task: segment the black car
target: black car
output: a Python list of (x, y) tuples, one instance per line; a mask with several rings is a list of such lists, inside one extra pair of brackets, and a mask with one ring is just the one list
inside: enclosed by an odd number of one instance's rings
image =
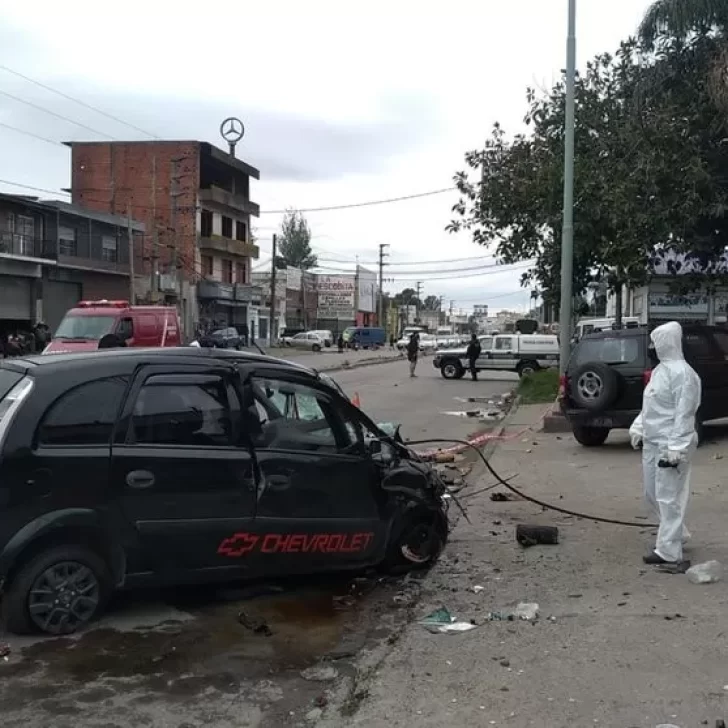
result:
[[(574, 347), (561, 388), (561, 408), (571, 425), (576, 440), (584, 446), (599, 446), (605, 442), (611, 429), (628, 429), (641, 410), (644, 387), (649, 381), (652, 369), (657, 363), (650, 351), (649, 330), (645, 327), (601, 332), (585, 336)], [(702, 400), (698, 413), (698, 435), (702, 437), (703, 423), (728, 416), (728, 330), (718, 327), (685, 324), (683, 328), (683, 348), (686, 359), (700, 376), (702, 383)]]
[(208, 335), (213, 347), (218, 348), (239, 348), (242, 344), (242, 338), (237, 329), (233, 327), (228, 327), (215, 330)]
[(352, 569), (381, 565), (405, 569), (426, 565), (436, 558), (448, 537), (444, 487), (435, 470), (411, 457), (399, 441), (386, 435), (343, 395), (331, 379), (299, 365), (253, 354), (191, 347), (172, 349), (132, 349), (13, 359), (0, 362), (0, 604), (8, 629), (17, 632), (70, 633), (94, 618), (113, 589), (148, 584), (179, 584)]

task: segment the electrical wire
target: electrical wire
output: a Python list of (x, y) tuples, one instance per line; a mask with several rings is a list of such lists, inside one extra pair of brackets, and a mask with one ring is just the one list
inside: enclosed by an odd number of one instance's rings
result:
[(159, 139), (160, 137), (118, 117), (59, 90), (15, 70), (1, 63), (0, 68), (5, 71), (48, 91), (62, 97), (103, 116), (155, 139)]
[(625, 521), (587, 514), (554, 505), (528, 495), (517, 488), (501, 477), (497, 471), (492, 467), (489, 461), (478, 447), (467, 441), (451, 438), (431, 438), (433, 439), (409, 440), (403, 444), (408, 448), (412, 445), (453, 443), (465, 446), (475, 451), (483, 462), (490, 473), (497, 482), (497, 485), (502, 485), (521, 498), (545, 509), (576, 517), (601, 523), (631, 527), (646, 528), (657, 528), (659, 525), (644, 522), (640, 523)]
[(92, 132), (93, 133), (114, 140), (114, 137), (63, 115), (53, 111), (35, 103), (14, 95), (4, 90), (0, 90), (0, 94), (18, 102), (26, 105), (32, 108), (36, 109), (62, 120)]
[(46, 142), (55, 146), (66, 147), (59, 141), (55, 141), (37, 134), (3, 122), (0, 122), (0, 126), (20, 134)]

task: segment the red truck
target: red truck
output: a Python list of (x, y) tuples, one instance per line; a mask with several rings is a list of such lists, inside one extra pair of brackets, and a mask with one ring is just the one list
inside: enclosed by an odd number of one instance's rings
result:
[(130, 305), (129, 301), (113, 300), (81, 301), (73, 309), (69, 310), (59, 326), (51, 342), (42, 354), (53, 354), (92, 350), (115, 344), (128, 347), (175, 347), (181, 345), (181, 327), (176, 307), (148, 305)]

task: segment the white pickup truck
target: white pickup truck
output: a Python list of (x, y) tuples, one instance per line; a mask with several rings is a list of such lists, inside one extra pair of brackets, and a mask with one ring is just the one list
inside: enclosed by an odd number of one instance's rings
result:
[[(476, 365), (477, 370), (497, 370), (517, 372), (521, 376), (543, 369), (558, 366), (559, 360), (559, 348), (558, 337), (554, 335), (499, 334), (494, 336), (480, 336), (481, 353)], [(457, 349), (439, 350), (435, 353), (433, 364), (446, 379), (459, 379), (468, 371), (467, 346)]]

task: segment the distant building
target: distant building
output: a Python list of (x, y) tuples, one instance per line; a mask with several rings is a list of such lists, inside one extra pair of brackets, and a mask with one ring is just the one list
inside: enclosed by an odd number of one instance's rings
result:
[(145, 223), (146, 234), (135, 255), (136, 291), (140, 300), (178, 304), (185, 332), (189, 336), (198, 323), (205, 327), (248, 324), (251, 334), (257, 337), (260, 291), (252, 286), (252, 261), (259, 257), (259, 248), (251, 242), (250, 219), (259, 215), (259, 206), (250, 200), (250, 178), (259, 179), (261, 173), (256, 169), (205, 141), (67, 142), (72, 151), (72, 198), (74, 203), (90, 209), (121, 215), (129, 214)]
[[(130, 276), (129, 253), (132, 247), (140, 244), (146, 231), (144, 223), (123, 217), (81, 208), (61, 201), (46, 201), (20, 195), (0, 194), (0, 331), (30, 329), (36, 322), (45, 321), (54, 332), (67, 310), (81, 300), (102, 298), (126, 300), (130, 298)], [(132, 241), (128, 240), (131, 228)]]

